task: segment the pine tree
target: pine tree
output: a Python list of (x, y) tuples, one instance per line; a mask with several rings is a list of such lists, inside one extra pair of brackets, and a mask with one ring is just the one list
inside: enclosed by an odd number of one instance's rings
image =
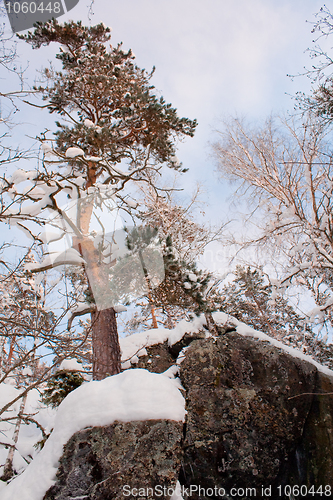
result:
[(53, 408), (57, 408), (60, 404), (68, 394), (80, 386), (84, 381), (83, 376), (79, 372), (66, 370), (60, 370), (55, 373), (48, 381), (46, 387), (42, 393), (41, 398), (41, 402)]
[(157, 328), (154, 306), (151, 293), (153, 287), (156, 286), (156, 281), (160, 281), (164, 274), (162, 254), (161, 247), (157, 237), (157, 230), (147, 226), (137, 226), (133, 227), (124, 227), (124, 233), (126, 234), (125, 245), (125, 255), (117, 259), (117, 263), (109, 269), (109, 285), (107, 293), (112, 299), (115, 304), (120, 304), (128, 305), (142, 295), (147, 294), (153, 323), (153, 328)]
[(297, 314), (287, 300), (281, 296), (275, 296), (273, 288), (267, 280), (261, 270), (248, 267), (237, 266), (235, 273), (235, 279), (221, 290), (221, 310), (234, 316), (238, 319), (258, 329), (281, 339), (286, 336), (292, 334), (303, 337), (304, 333), (304, 322), (299, 314)]
[[(81, 22), (59, 24), (56, 19), (44, 24), (37, 23), (37, 27), (34, 32), (20, 37), (36, 48), (55, 42), (63, 45), (56, 57), (62, 62), (63, 72), (55, 72), (46, 68), (45, 75), (50, 82), (49, 86), (39, 87), (51, 113), (55, 112), (72, 120), (72, 127), (58, 123), (59, 130), (56, 134), (58, 148), (63, 152), (73, 145), (83, 149), (87, 155), (101, 155), (114, 164), (119, 163), (124, 159), (128, 159), (133, 167), (148, 160), (158, 163), (166, 162), (175, 169), (182, 170), (174, 158), (175, 152), (174, 138), (186, 135), (193, 136), (197, 121), (178, 117), (176, 110), (164, 101), (163, 97), (157, 98), (153, 92), (154, 87), (149, 83), (155, 69), (150, 74), (134, 65), (135, 58), (131, 50), (124, 52), (120, 43), (117, 47), (109, 46), (109, 51), (106, 45), (110, 40), (110, 29), (101, 24), (90, 28), (82, 26)], [(100, 175), (101, 164), (97, 168), (90, 166), (90, 183), (94, 183), (93, 178)], [(86, 172), (89, 182), (89, 172)], [(108, 173), (112, 176), (112, 170)]]
[[(152, 324), (153, 328), (158, 328), (157, 320), (156, 317), (155, 304), (152, 293), (153, 288), (152, 279), (156, 278), (156, 273), (158, 273), (158, 262), (154, 265), (154, 252), (157, 258), (159, 257), (158, 250), (150, 249), (153, 250), (147, 253), (148, 247), (157, 236), (157, 228), (152, 229), (149, 225), (145, 227), (139, 227), (138, 229), (134, 228), (127, 236), (127, 248), (133, 252), (137, 253), (144, 276), (146, 286), (149, 305), (152, 317)], [(153, 273), (149, 273), (149, 268), (153, 267)], [(151, 265), (153, 260), (153, 266)]]
[[(187, 262), (181, 259), (173, 244), (170, 234), (164, 241), (160, 239), (159, 253), (162, 248), (163, 276), (156, 271), (152, 278), (159, 278), (157, 282), (148, 283), (145, 291), (143, 286), (141, 300), (135, 305), (140, 308), (140, 313), (135, 313), (127, 324), (127, 328), (134, 331), (141, 327), (151, 328), (150, 321), (155, 317), (156, 323), (153, 327), (159, 323), (166, 327), (171, 328), (175, 327), (175, 322), (185, 317), (190, 319), (203, 313), (209, 315), (217, 306), (207, 296), (207, 290), (212, 278), (211, 273), (199, 270), (195, 262)], [(157, 270), (159, 262), (154, 264), (153, 269)], [(152, 254), (148, 254), (148, 259), (154, 260)], [(145, 233), (147, 228), (142, 228)], [(151, 232), (150, 227), (147, 234)], [(153, 232), (157, 234), (157, 229)]]
[[(64, 189), (65, 179), (71, 182), (65, 186), (79, 200), (84, 199), (89, 202), (80, 206), (80, 217), (78, 226), (74, 230), (73, 246), (85, 260), (84, 265), (89, 277), (89, 287), (92, 292), (92, 280), (102, 290), (108, 290), (108, 273), (92, 240), (87, 237), (94, 205), (100, 206), (107, 197), (113, 206), (131, 213), (133, 208), (128, 203), (124, 190), (130, 182), (144, 182), (154, 186), (156, 174), (165, 165), (180, 172), (185, 171), (175, 158), (175, 139), (187, 136), (193, 136), (197, 121), (178, 117), (176, 110), (161, 97), (157, 98), (150, 80), (153, 74), (139, 68), (134, 63), (134, 57), (131, 51), (123, 52), (121, 45), (107, 47), (111, 31), (102, 24), (90, 28), (82, 26), (81, 22), (60, 24), (55, 19), (45, 24), (37, 24), (34, 32), (22, 37), (35, 48), (54, 42), (61, 44), (60, 52), (55, 56), (62, 62), (62, 71), (45, 70), (45, 76), (49, 83), (39, 88), (51, 113), (56, 113), (70, 121), (71, 125), (57, 122), (56, 145), (52, 151), (70, 164), (70, 172), (66, 174), (51, 173), (43, 178), (44, 182), (57, 183), (56, 194)], [(120, 352), (115, 311), (112, 306), (91, 312), (93, 355), (93, 375), (96, 380), (120, 372)], [(54, 195), (48, 206), (62, 214)], [(127, 172), (121, 170), (116, 164), (127, 162)], [(78, 184), (77, 178), (82, 179), (83, 184)]]
[[(164, 250), (163, 254), (165, 274), (165, 278), (157, 287), (152, 290), (152, 296), (155, 306), (161, 309), (164, 314), (168, 317), (168, 322), (172, 321), (173, 316), (177, 317), (177, 312), (181, 311), (191, 316), (198, 315), (211, 312), (211, 306), (205, 295), (209, 283), (212, 277), (211, 273), (205, 272), (198, 269), (196, 263), (192, 262), (187, 262), (179, 257), (176, 250), (173, 245), (171, 237), (169, 235), (164, 242)], [(174, 313), (171, 309), (175, 309)]]
[[(164, 256), (164, 267), (169, 265), (167, 254), (173, 254), (178, 262), (177, 265), (188, 271), (191, 275), (197, 272), (196, 260), (204, 251), (207, 245), (213, 241), (220, 239), (224, 228), (224, 224), (214, 227), (210, 225), (198, 223), (195, 219), (194, 212), (201, 204), (199, 186), (190, 199), (185, 201), (181, 204), (179, 199), (175, 199), (173, 191), (162, 194), (148, 187), (143, 187), (140, 191), (144, 194), (140, 204), (140, 219), (143, 225), (152, 227), (156, 230)], [(190, 308), (180, 297), (184, 295), (184, 290), (182, 286), (177, 306), (177, 300), (172, 299), (172, 279), (166, 275), (164, 282), (158, 287), (154, 286), (155, 291), (150, 298), (146, 295), (137, 304), (139, 311), (135, 312), (133, 316), (127, 324), (127, 328), (134, 331), (141, 326), (150, 328), (151, 314), (151, 308), (149, 304), (153, 302), (158, 323), (169, 328), (173, 328), (176, 322), (193, 313), (193, 302)], [(211, 304), (209, 309), (214, 309), (211, 297), (208, 301), (207, 292), (211, 296), (210, 288), (217, 280), (210, 275), (209, 285), (203, 293), (205, 302)], [(162, 287), (169, 288), (168, 293), (164, 292), (164, 298), (162, 302)], [(156, 304), (154, 296), (158, 289), (160, 295)], [(189, 289), (186, 289), (186, 301), (189, 302)], [(191, 280), (187, 280), (187, 286), (191, 285)], [(185, 275), (181, 277), (181, 281), (185, 281)], [(203, 304), (202, 299), (197, 300)]]

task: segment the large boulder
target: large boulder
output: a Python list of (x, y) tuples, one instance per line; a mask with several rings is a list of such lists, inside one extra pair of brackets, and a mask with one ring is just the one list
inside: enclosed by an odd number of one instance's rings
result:
[[(257, 498), (261, 496), (262, 486), (272, 486), (271, 498), (280, 498), (277, 485), (284, 485), (289, 474), (290, 460), (303, 436), (313, 402), (312, 393), (316, 392), (317, 369), (313, 364), (293, 357), (282, 350), (263, 342), (244, 337), (235, 332), (229, 332), (217, 338), (197, 341), (191, 344), (181, 368), (180, 377), (186, 391), (187, 407), (186, 435), (184, 445), (184, 464), (182, 468), (181, 483), (186, 486), (199, 485), (203, 488), (224, 488), (227, 492), (236, 486), (241, 493), (248, 488), (255, 488)], [(325, 442), (324, 431), (314, 430), (312, 425), (306, 431), (312, 438), (312, 447), (317, 449), (321, 446), (316, 442), (319, 434)], [(319, 459), (311, 457), (310, 464), (317, 464)], [(236, 498), (247, 498), (241, 494)], [(326, 413), (319, 418), (323, 421)], [(196, 498), (206, 498), (202, 494)], [(326, 402), (324, 413), (328, 410)]]
[[(51, 487), (45, 495), (43, 500), (70, 500), (77, 498), (88, 500), (122, 500), (136, 496), (144, 496), (149, 499), (156, 498), (150, 491), (155, 491), (155, 487), (166, 488), (175, 487), (180, 469), (182, 455), (181, 444), (183, 436), (183, 423), (167, 420), (147, 420), (149, 421), (118, 422), (106, 427), (96, 427), (85, 429), (74, 434), (65, 447), (60, 462), (55, 485)], [(132, 489), (136, 495), (131, 495)]]
[[(178, 478), (184, 488), (183, 497), (187, 498), (189, 491), (192, 499), (220, 498), (225, 491), (224, 499), (268, 498), (275, 500), (288, 497), (289, 485), (305, 485), (311, 492), (306, 496), (303, 488), (301, 498), (330, 498), (328, 485), (333, 485), (333, 397), (333, 378), (317, 369), (314, 364), (290, 355), (283, 349), (264, 341), (242, 336), (231, 327), (225, 328), (219, 327), (220, 336), (207, 338), (203, 330), (196, 335), (187, 334), (176, 344), (170, 347), (167, 341), (147, 347), (145, 356), (139, 356), (138, 365), (160, 373), (174, 363), (182, 349), (186, 348), (186, 354), (180, 366), (180, 379), (185, 390), (187, 415), (185, 424), (169, 420), (152, 420), (123, 423), (117, 422), (109, 426), (84, 429), (73, 436), (65, 447), (58, 472), (56, 484), (45, 495), (44, 500), (71, 500), (78, 497), (87, 500), (108, 500), (143, 497), (150, 499), (157, 498), (156, 488), (173, 488)], [(160, 498), (170, 498), (164, 494)]]
[(190, 345), (194, 340), (203, 339), (206, 337), (206, 331), (200, 330), (197, 332), (189, 333), (185, 333), (183, 337), (177, 342), (171, 345), (166, 341), (162, 343), (158, 343), (148, 347), (144, 347), (147, 354), (138, 354), (135, 358), (135, 362), (132, 361), (132, 367), (145, 369), (151, 372), (158, 373), (162, 373), (175, 364), (179, 355), (182, 350)]

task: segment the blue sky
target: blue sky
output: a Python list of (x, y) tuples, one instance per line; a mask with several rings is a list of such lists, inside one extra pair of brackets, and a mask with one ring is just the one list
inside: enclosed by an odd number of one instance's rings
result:
[[(221, 120), (230, 116), (240, 115), (251, 121), (260, 121), (272, 113), (284, 113), (293, 109), (292, 97), (298, 90), (309, 91), (310, 83), (306, 77), (299, 77), (293, 80), (286, 74), (296, 74), (311, 66), (311, 60), (305, 50), (313, 45), (310, 23), (314, 21), (314, 15), (323, 4), (315, 0), (205, 0), (167, 0), (95, 0), (93, 4), (86, 0), (80, 0), (77, 6), (59, 20), (82, 20), (84, 24), (96, 24), (102, 21), (112, 29), (112, 45), (122, 41), (125, 49), (131, 48), (136, 56), (138, 65), (149, 70), (155, 65), (156, 71), (152, 81), (159, 93), (178, 110), (180, 115), (198, 119), (199, 123), (195, 137), (180, 144), (178, 157), (190, 171), (180, 180), (185, 192), (191, 193), (197, 181), (201, 183), (205, 191), (204, 197), (208, 204), (206, 208), (207, 218), (217, 221), (225, 219), (232, 190), (226, 182), (218, 179), (209, 144), (216, 139), (215, 129), (222, 129)], [(18, 49), (23, 60), (29, 61), (28, 78), (33, 78), (35, 70), (46, 66), (48, 60), (52, 60), (57, 47), (49, 47), (34, 51), (28, 46), (20, 42)], [(32, 137), (47, 127), (51, 127), (54, 119), (45, 113), (23, 108), (24, 127)], [(20, 128), (14, 133), (19, 140)]]
[[(180, 146), (179, 158), (190, 171), (191, 178), (204, 181), (211, 177), (213, 168), (209, 155), (208, 142), (214, 140), (214, 129), (221, 127), (219, 121), (228, 116), (237, 114), (252, 120), (259, 120), (274, 112), (283, 112), (293, 107), (293, 103), (288, 94), (293, 94), (298, 90), (307, 90), (310, 84), (305, 77), (292, 81), (286, 74), (302, 72), (304, 66), (311, 66), (309, 56), (304, 52), (312, 43), (311, 25), (305, 21), (312, 21), (322, 5), (321, 1), (311, 0), (235, 0), (169, 0), (165, 2), (158, 0), (95, 0), (92, 6), (93, 13), (88, 20), (89, 0), (80, 0), (77, 6), (59, 20), (80, 19), (86, 24), (96, 24), (102, 21), (112, 29), (112, 44), (123, 41), (125, 48), (132, 48), (140, 66), (149, 70), (155, 65), (156, 71), (152, 82), (161, 94), (178, 109), (180, 115), (198, 119), (199, 124), (195, 138)], [(40, 69), (55, 52), (55, 47), (34, 51), (29, 47), (22, 44), (19, 49), (23, 57), (29, 60), (31, 76), (35, 68)], [(46, 118), (34, 113), (34, 124), (38, 132), (43, 126)]]

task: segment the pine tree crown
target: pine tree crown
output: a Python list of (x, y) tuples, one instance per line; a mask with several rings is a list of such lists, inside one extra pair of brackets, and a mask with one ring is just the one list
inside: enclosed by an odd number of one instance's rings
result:
[(132, 50), (123, 51), (121, 43), (116, 47), (106, 46), (110, 39), (110, 29), (101, 24), (91, 27), (82, 26), (81, 22), (72, 22), (60, 24), (54, 19), (45, 23), (37, 23), (34, 32), (18, 36), (36, 48), (55, 42), (61, 44), (60, 51), (56, 56), (62, 63), (63, 71), (45, 70), (47, 85), (39, 87), (51, 113), (55, 112), (72, 120), (72, 127), (58, 121), (58, 130), (56, 136), (58, 150), (64, 152), (68, 147), (77, 146), (90, 155), (105, 155), (109, 161), (119, 163), (125, 159), (135, 165), (139, 161), (146, 161), (148, 153), (150, 160), (160, 163), (166, 162), (168, 166), (179, 171), (184, 171), (175, 157), (175, 140), (187, 136), (193, 136), (198, 121), (178, 117), (176, 109), (154, 93), (154, 87), (149, 83), (155, 68), (149, 73), (135, 65)]

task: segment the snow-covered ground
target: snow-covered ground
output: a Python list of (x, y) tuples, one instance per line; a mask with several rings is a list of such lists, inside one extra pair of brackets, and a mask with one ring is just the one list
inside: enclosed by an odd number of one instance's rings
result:
[[(0, 481), (1, 500), (42, 500), (47, 489), (53, 484), (58, 464), (64, 445), (75, 432), (89, 426), (109, 425), (115, 421), (130, 421), (152, 419), (167, 419), (185, 421), (185, 404), (179, 379), (175, 378), (177, 368), (175, 365), (162, 374), (151, 373), (142, 369), (127, 370), (120, 374), (100, 381), (87, 382), (68, 395), (57, 410), (48, 409), (39, 402), (39, 392), (33, 389), (28, 395), (25, 412), (33, 414), (35, 419), (48, 431), (54, 429), (43, 449), (38, 453), (32, 446), (41, 438), (41, 434), (35, 424), (22, 424), (14, 460), (14, 468), (18, 471), (24, 471), (8, 485)], [(137, 363), (138, 357), (147, 354), (146, 347), (168, 341), (169, 345), (175, 344), (187, 333), (194, 333), (200, 330), (206, 322), (203, 315), (190, 322), (183, 320), (172, 330), (162, 328), (149, 330), (120, 339), (122, 354), (123, 368), (129, 368)], [(218, 325), (232, 324), (239, 334), (255, 338), (259, 341), (266, 341), (293, 356), (312, 363), (322, 372), (333, 377), (333, 371), (317, 363), (310, 357), (295, 349), (289, 347), (261, 332), (255, 330), (225, 313), (217, 312), (212, 315)], [(0, 384), (0, 409), (19, 394), (19, 390), (8, 384)], [(12, 438), (15, 420), (1, 422), (1, 443), (12, 443)], [(8, 418), (17, 416), (20, 405), (20, 399), (1, 417)], [(77, 369), (81, 366), (74, 360), (69, 360), (63, 363), (62, 369)], [(3, 465), (9, 450), (0, 445), (0, 460)], [(23, 457), (31, 462), (28, 466)]]

